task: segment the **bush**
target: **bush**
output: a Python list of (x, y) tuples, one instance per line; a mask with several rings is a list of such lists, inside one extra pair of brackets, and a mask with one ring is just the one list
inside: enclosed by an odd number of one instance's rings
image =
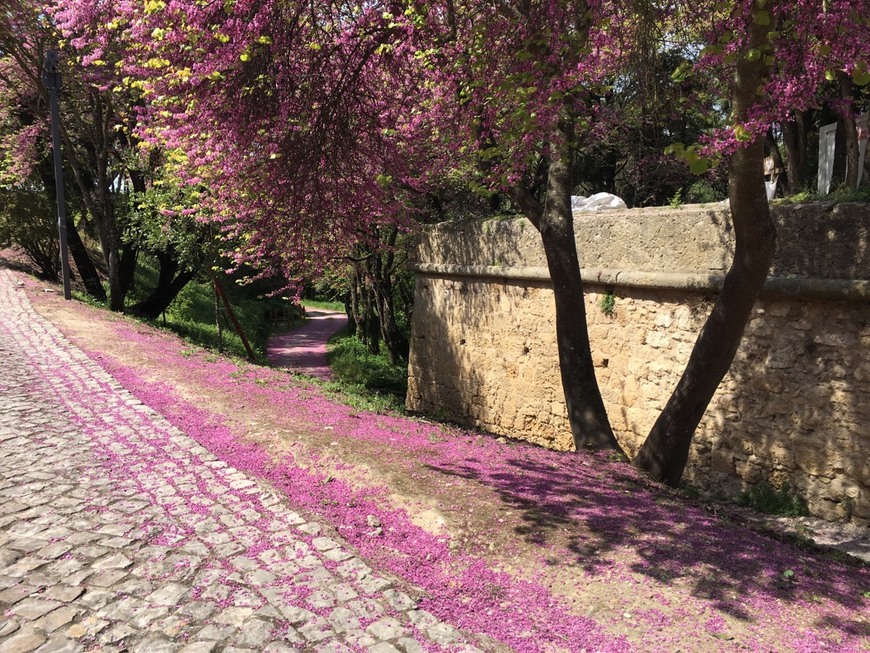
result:
[[(211, 281), (193, 280), (184, 287), (166, 310), (164, 317), (153, 322), (157, 326), (164, 326), (196, 344), (211, 349), (217, 349), (222, 341), (224, 352), (242, 358), (248, 357), (245, 348), (227, 316), (219, 339), (215, 318), (214, 290)], [(224, 281), (222, 285), (230, 300), (232, 307), (257, 358), (264, 361), (271, 324), (270, 316), (278, 307), (282, 307), (287, 303), (277, 299), (258, 299), (249, 289), (236, 287), (231, 281)], [(137, 267), (135, 290), (129, 298), (134, 301), (140, 296), (145, 296), (157, 279), (156, 263), (146, 256), (142, 256)]]
[(337, 394), (342, 401), (360, 409), (379, 411), (390, 410), (403, 411), (405, 397), (407, 390), (407, 367), (390, 364), (387, 353), (372, 354), (358, 338), (341, 333), (330, 341), (328, 356), (333, 375), (333, 381), (326, 385), (327, 389)]
[(803, 499), (792, 492), (790, 486), (786, 484), (779, 488), (775, 488), (767, 483), (762, 482), (743, 493), (739, 496), (737, 501), (738, 505), (744, 506), (766, 514), (790, 517), (809, 515), (806, 503)]
[(59, 269), (59, 239), (56, 219), (53, 213), (53, 209), (44, 192), (19, 188), (0, 189), (0, 247), (15, 245), (21, 248), (27, 256), (38, 268), (41, 276), (48, 279), (57, 280)]

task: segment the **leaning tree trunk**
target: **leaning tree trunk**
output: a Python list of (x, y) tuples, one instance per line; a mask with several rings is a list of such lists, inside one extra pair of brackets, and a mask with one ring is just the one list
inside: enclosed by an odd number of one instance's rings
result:
[(170, 252), (160, 252), (156, 254), (159, 265), (159, 271), (157, 284), (148, 297), (129, 308), (129, 312), (147, 319), (157, 319), (163, 311), (165, 311), (178, 294), (195, 276), (195, 272), (184, 268), (179, 272), (180, 265), (175, 257)]
[(573, 216), (570, 199), (571, 177), (571, 145), (573, 141), (573, 127), (566, 110), (557, 126), (551, 146), (545, 205), (541, 207), (526, 189), (514, 188), (510, 194), (540, 233), (553, 286), (556, 315), (556, 332), (561, 378), (572, 436), (576, 449), (620, 449), (609, 421), (595, 374), (588, 334), (582, 282), (574, 232)]
[[(729, 166), (729, 198), (736, 242), (734, 260), (724, 280), (722, 290), (695, 344), (687, 366), (677, 386), (641, 448), (633, 464), (658, 480), (675, 487), (681, 480), (695, 431), (718, 386), (731, 365), (752, 309), (766, 279), (772, 262), (775, 246), (775, 230), (766, 198), (763, 172), (764, 138), (761, 134), (751, 145), (739, 149), (732, 155)], [(750, 62), (743, 56), (737, 66), (733, 99), (734, 115), (738, 123), (746, 119), (748, 110), (756, 99), (756, 92), (765, 72), (763, 61)], [(764, 47), (770, 26), (752, 25), (750, 37), (755, 47)]]
[[(66, 211), (65, 218), (69, 251), (76, 265), (77, 270), (88, 295), (99, 301), (106, 301), (106, 292), (101, 282), (96, 268), (80, 236), (71, 211)], [(54, 177), (53, 169), (48, 168), (43, 164), (39, 168), (40, 177), (50, 202), (54, 202), (56, 197), (56, 181)]]
[(93, 262), (81, 238), (72, 218), (67, 214), (66, 222), (69, 250), (72, 256), (81, 279), (88, 295), (100, 301), (106, 301), (106, 293)]

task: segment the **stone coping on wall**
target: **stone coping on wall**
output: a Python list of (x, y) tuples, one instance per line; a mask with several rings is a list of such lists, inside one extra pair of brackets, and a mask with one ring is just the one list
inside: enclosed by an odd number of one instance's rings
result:
[[(574, 212), (574, 225), (578, 254), (588, 282), (639, 287), (695, 288), (701, 291), (718, 290), (734, 256), (734, 238), (729, 211), (719, 204), (604, 211), (596, 213)], [(771, 294), (816, 297), (830, 295), (857, 300), (866, 300), (870, 269), (870, 203), (817, 203), (775, 205), (770, 209), (777, 229), (777, 247), (767, 291)], [(422, 273), (481, 276), (493, 278), (547, 281), (545, 256), (539, 235), (528, 220), (520, 216), (502, 216), (494, 218), (441, 223), (428, 228), (419, 238), (412, 268)], [(792, 279), (813, 280), (795, 283)]]
[[(702, 292), (720, 292), (725, 275), (706, 275), (687, 273), (582, 268), (581, 275), (586, 284), (657, 289), (681, 289)], [(843, 301), (870, 301), (870, 280), (769, 277), (762, 291), (762, 297)], [(409, 270), (427, 276), (453, 277), (462, 278), (466, 277), (499, 280), (551, 282), (548, 268), (532, 266), (519, 266), (513, 267), (411, 262), (407, 265)]]

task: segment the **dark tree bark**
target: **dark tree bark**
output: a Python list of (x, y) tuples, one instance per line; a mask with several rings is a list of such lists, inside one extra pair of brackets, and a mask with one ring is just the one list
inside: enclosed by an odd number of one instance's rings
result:
[(384, 236), (380, 233), (373, 234), (381, 244), (375, 249), (361, 244), (356, 247), (351, 260), (350, 290), (346, 307), (352, 327), (351, 331), (365, 344), (372, 353), (379, 353), (381, 342), (387, 350), (390, 362), (395, 365), (407, 360), (409, 345), (408, 340), (397, 324), (395, 304), (397, 264), (395, 247), (399, 230), (391, 227)]
[(355, 324), (355, 331), (357, 335), (371, 353), (376, 354), (380, 352), (380, 330), (377, 323), (375, 312), (375, 302), (365, 271), (366, 259), (357, 252), (350, 278), (350, 302), (352, 319)]
[(120, 279), (123, 295), (125, 296), (134, 288), (135, 274), (138, 256), (138, 249), (135, 245), (127, 244), (122, 249), (120, 259)]
[(344, 300), (345, 312), (348, 318), (347, 325), (347, 332), (349, 336), (355, 336), (357, 333), (357, 325), (355, 319), (354, 304), (355, 294), (349, 290), (345, 295)]
[(78, 128), (88, 136), (88, 149), (83, 152), (75, 146), (63, 121), (61, 121), (61, 132), (66, 156), (72, 170), (86, 208), (96, 225), (104, 258), (106, 263), (109, 286), (109, 308), (114, 311), (123, 311), (126, 292), (125, 283), (122, 277), (121, 249), (122, 245), (111, 188), (114, 177), (109, 165), (112, 147), (113, 119), (112, 108), (104, 105), (103, 98), (94, 90), (90, 93), (88, 110), (78, 115), (85, 122)]
[(856, 188), (858, 183), (858, 177), (860, 156), (857, 126), (855, 117), (854, 98), (854, 91), (852, 82), (848, 75), (841, 70), (836, 73), (840, 97), (844, 102), (843, 112), (838, 121), (838, 133), (842, 127), (845, 155), (845, 169), (842, 177), (847, 188)]
[(399, 231), (394, 227), (389, 230), (386, 240), (387, 250), (382, 253), (375, 253), (369, 260), (369, 274), (379, 320), (380, 334), (388, 353), (390, 362), (395, 365), (407, 360), (409, 349), (409, 342), (398, 326), (395, 316), (394, 278), (395, 270), (395, 246)]
[(511, 193), (512, 198), (540, 233), (552, 282), (556, 309), (556, 334), (562, 384), (572, 435), (576, 449), (620, 449), (609, 421), (595, 374), (588, 334), (582, 282), (574, 232), (573, 217), (570, 201), (571, 179), (571, 148), (574, 136), (572, 122), (566, 111), (555, 130), (548, 168), (545, 204), (542, 208), (527, 188), (515, 187)]
[[(764, 138), (760, 136), (754, 143), (738, 150), (732, 155), (729, 166), (729, 195), (736, 242), (734, 260), (724, 280), (722, 290), (695, 344), (688, 364), (677, 386), (633, 463), (659, 481), (676, 487), (680, 482), (695, 431), (712, 397), (734, 358), (752, 309), (765, 281), (772, 262), (775, 246), (775, 229), (765, 194), (763, 170)], [(739, 123), (746, 119), (748, 109), (756, 99), (755, 93), (765, 73), (762, 61), (749, 62), (744, 56), (737, 65), (733, 103), (735, 119)], [(754, 47), (764, 47), (770, 26), (752, 25), (750, 37)]]
[(69, 250), (72, 256), (81, 279), (88, 295), (100, 301), (106, 301), (106, 293), (94, 264), (83, 242), (72, 218), (67, 214), (66, 221), (68, 244)]
[[(92, 297), (100, 301), (106, 301), (106, 293), (94, 264), (81, 238), (70, 211), (66, 211), (66, 225), (69, 251), (74, 261), (78, 272), (87, 293)], [(47, 159), (37, 168), (50, 203), (56, 204), (56, 183), (53, 172)]]
[(129, 312), (148, 319), (157, 319), (161, 313), (165, 311), (178, 294), (195, 276), (195, 271), (184, 269), (179, 270), (180, 266), (176, 258), (169, 252), (159, 252), (155, 254), (159, 265), (159, 271), (157, 284), (148, 297), (129, 308)]
[(783, 139), (787, 157), (787, 177), (789, 194), (798, 194), (807, 188), (807, 111), (795, 111), (792, 119), (783, 121), (781, 125), (783, 133)]
[[(777, 142), (774, 136), (772, 127), (768, 129), (765, 139), (765, 148), (767, 153), (772, 159), (776, 170), (784, 171), (785, 169), (784, 162)], [(786, 183), (785, 193), (790, 195), (790, 191)], [(774, 173), (775, 178), (780, 173)]]

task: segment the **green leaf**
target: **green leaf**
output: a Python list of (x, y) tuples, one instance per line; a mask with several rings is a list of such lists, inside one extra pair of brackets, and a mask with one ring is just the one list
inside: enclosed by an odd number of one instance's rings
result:
[(819, 46), (818, 51), (819, 55), (824, 56), (826, 56), (830, 54), (832, 50), (830, 46), (826, 44), (823, 44)]
[(755, 48), (751, 48), (746, 54), (746, 60), (752, 62), (758, 60), (761, 56), (760, 50)]
[(758, 11), (753, 14), (753, 21), (756, 25), (765, 26), (770, 25), (771, 21), (771, 17), (768, 11)]
[(831, 70), (827, 70), (825, 73), (825, 77), (827, 81), (834, 81), (836, 77), (835, 73)]
[(870, 73), (867, 69), (867, 65), (863, 62), (858, 62), (854, 67), (851, 74), (853, 82), (857, 85), (862, 86), (866, 86), (870, 81)]
[(736, 139), (740, 142), (748, 142), (752, 140), (752, 136), (750, 132), (742, 125), (738, 124), (733, 127)]
[(671, 79), (676, 82), (682, 82), (688, 77), (692, 70), (692, 64), (686, 61), (684, 61), (679, 64), (671, 75)]
[(705, 158), (698, 158), (697, 160), (690, 162), (689, 167), (690, 170), (693, 174), (700, 175), (705, 173), (709, 170), (710, 166), (709, 160)]

